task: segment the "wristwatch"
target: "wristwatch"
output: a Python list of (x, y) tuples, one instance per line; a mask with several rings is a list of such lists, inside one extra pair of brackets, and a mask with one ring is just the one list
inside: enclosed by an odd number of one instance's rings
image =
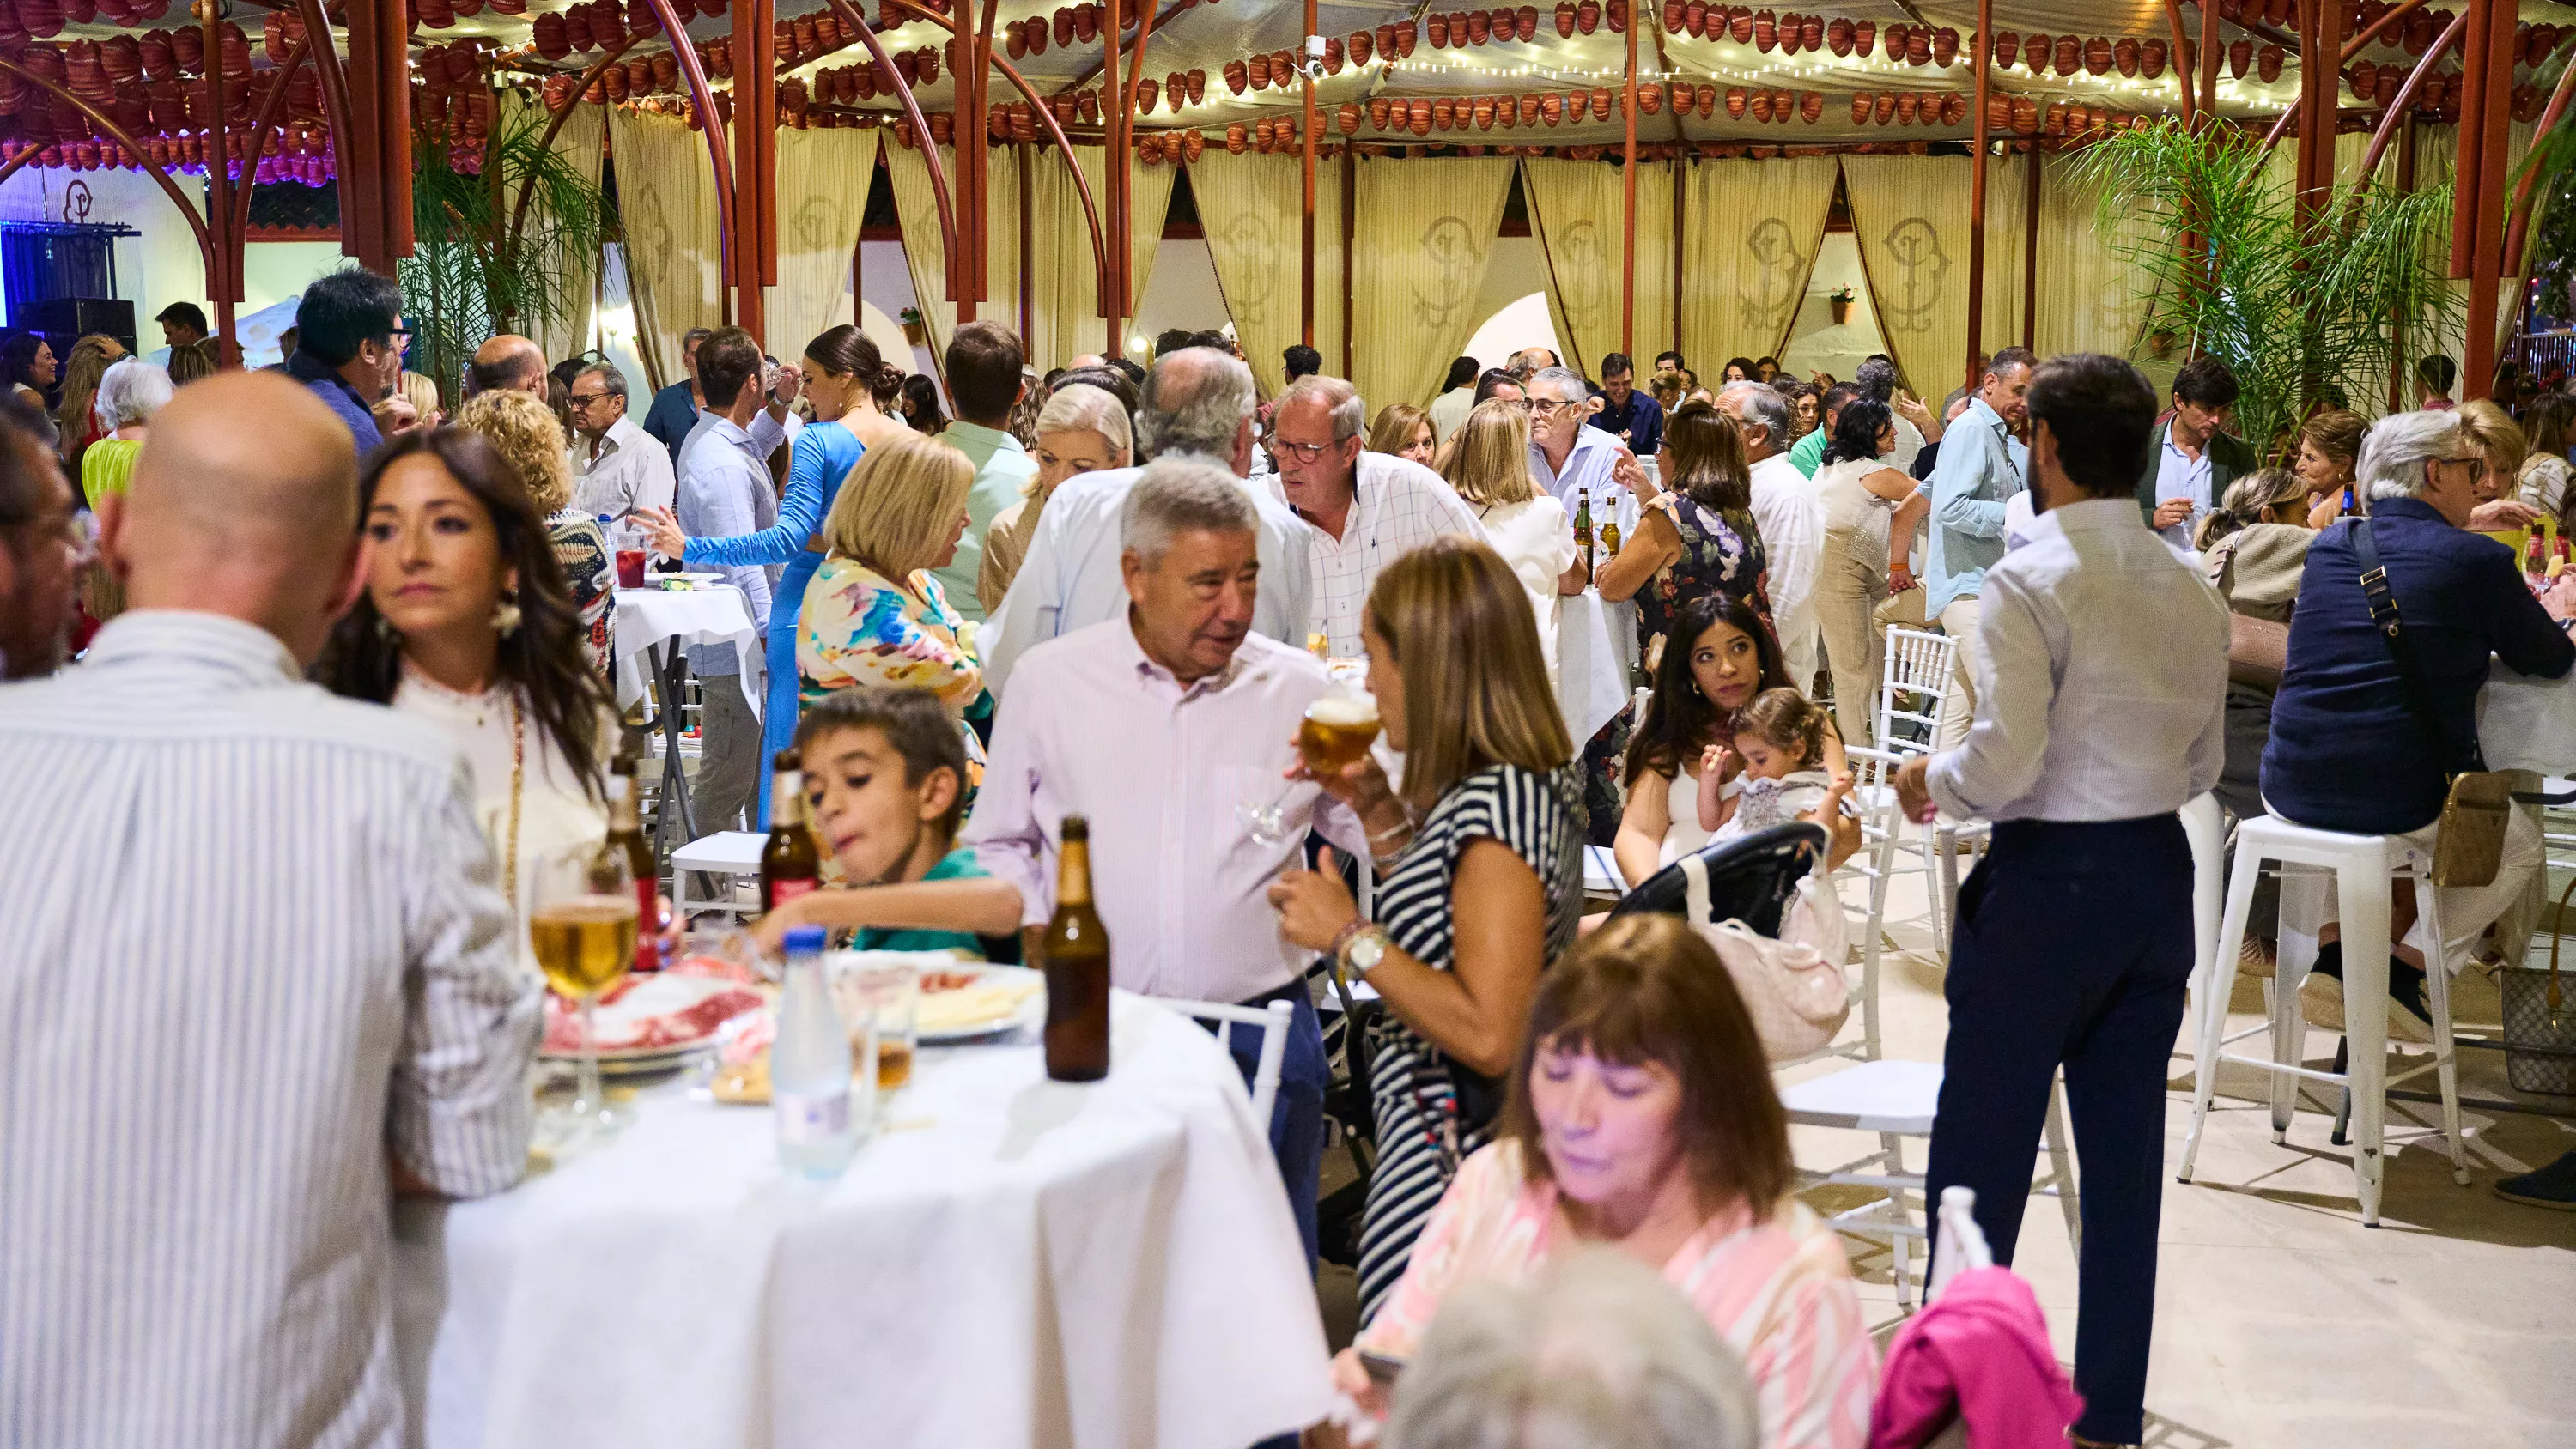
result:
[(1383, 961), (1394, 945), (1384, 928), (1373, 923), (1358, 922), (1344, 932), (1335, 952), (1337, 963), (1344, 972), (1363, 979)]

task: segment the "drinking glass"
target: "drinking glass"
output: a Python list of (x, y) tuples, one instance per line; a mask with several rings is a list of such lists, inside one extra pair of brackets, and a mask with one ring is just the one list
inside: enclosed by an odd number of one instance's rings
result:
[(861, 1028), (873, 1025), (876, 1087), (880, 1098), (905, 1086), (914, 1068), (921, 969), (915, 962), (860, 953), (835, 980), (836, 997), (852, 1037), (854, 1056), (859, 1052)]
[[(1338, 773), (1365, 756), (1382, 728), (1374, 698), (1363, 691), (1341, 688), (1316, 699), (1306, 709), (1297, 738), (1298, 750), (1311, 772), (1320, 777)], [(1289, 787), (1282, 786), (1268, 802), (1244, 802), (1237, 806), (1238, 817), (1254, 841), (1268, 847), (1285, 843), (1290, 835), (1283, 815)]]
[(607, 1102), (600, 1075), (595, 1030), (595, 1008), (600, 995), (628, 973), (634, 958), (639, 927), (637, 898), (625, 852), (605, 845), (584, 845), (538, 859), (529, 888), (529, 931), (535, 957), (553, 991), (579, 1004), (582, 1043), (576, 1096), (564, 1123), (576, 1135), (613, 1130), (632, 1114)]

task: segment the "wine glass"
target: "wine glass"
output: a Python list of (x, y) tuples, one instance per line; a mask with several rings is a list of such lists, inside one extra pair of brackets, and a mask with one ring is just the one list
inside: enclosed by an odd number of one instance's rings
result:
[[(1341, 688), (1318, 698), (1306, 708), (1297, 739), (1298, 750), (1312, 772), (1319, 777), (1338, 773), (1365, 756), (1382, 729), (1374, 697), (1363, 691)], [(1265, 846), (1278, 846), (1290, 837), (1284, 816), (1289, 787), (1281, 788), (1270, 801), (1239, 803), (1236, 814), (1253, 840)]]
[(631, 1112), (608, 1105), (600, 1075), (595, 1032), (595, 1008), (601, 994), (628, 973), (635, 956), (639, 926), (637, 897), (625, 852), (608, 845), (585, 845), (538, 859), (530, 888), (529, 931), (534, 954), (551, 988), (580, 1007), (581, 1051), (575, 1099), (566, 1116), (574, 1134), (605, 1132), (622, 1125)]

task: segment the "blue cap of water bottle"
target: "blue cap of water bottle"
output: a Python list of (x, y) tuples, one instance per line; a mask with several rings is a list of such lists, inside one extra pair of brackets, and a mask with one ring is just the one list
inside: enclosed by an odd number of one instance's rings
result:
[(786, 932), (783, 941), (784, 949), (790, 954), (819, 953), (825, 948), (827, 933), (823, 928), (815, 926), (802, 926), (792, 928)]

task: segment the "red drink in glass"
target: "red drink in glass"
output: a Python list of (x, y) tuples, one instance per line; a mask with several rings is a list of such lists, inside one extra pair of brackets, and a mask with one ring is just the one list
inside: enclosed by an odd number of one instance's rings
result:
[(615, 551), (615, 558), (618, 586), (622, 588), (635, 589), (642, 588), (645, 583), (647, 550), (640, 548), (630, 549), (620, 548)]

